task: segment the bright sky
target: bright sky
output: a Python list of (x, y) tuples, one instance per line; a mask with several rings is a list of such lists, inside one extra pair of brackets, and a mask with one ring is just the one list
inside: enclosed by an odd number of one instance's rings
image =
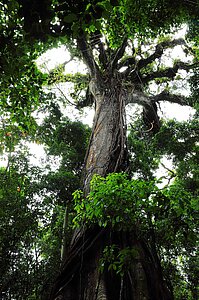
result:
[(80, 61), (76, 60), (70, 61), (70, 54), (66, 47), (63, 45), (59, 47), (51, 49), (47, 51), (37, 59), (37, 63), (41, 70), (45, 72), (49, 71), (59, 65), (68, 61), (70, 62), (65, 66), (65, 71), (68, 75), (68, 73), (74, 74), (78, 72), (84, 73), (86, 69), (84, 64)]

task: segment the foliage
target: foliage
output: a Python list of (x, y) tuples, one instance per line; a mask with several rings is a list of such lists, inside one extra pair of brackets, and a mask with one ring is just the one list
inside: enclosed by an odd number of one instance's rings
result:
[[(97, 223), (101, 226), (104, 227), (108, 226), (117, 227), (121, 230), (128, 229), (137, 224), (140, 223), (144, 224), (149, 215), (157, 218), (158, 223), (161, 215), (163, 218), (164, 212), (168, 218), (169, 211), (177, 217), (182, 216), (188, 225), (191, 226), (192, 218), (194, 218), (197, 207), (197, 198), (194, 198), (191, 193), (188, 192), (181, 187), (181, 190), (178, 184), (175, 184), (160, 190), (154, 183), (155, 182), (128, 179), (126, 173), (111, 173), (105, 178), (101, 177), (98, 175), (94, 176), (91, 182), (90, 192), (86, 199), (83, 198), (83, 194), (79, 189), (73, 193), (75, 204), (75, 208), (77, 215), (74, 219), (75, 226), (83, 224), (93, 224)], [(171, 231), (164, 233), (170, 235)], [(186, 221), (186, 217), (191, 219)], [(162, 220), (159, 221), (162, 225)]]
[(2, 115), (8, 118), (12, 124), (14, 123), (18, 123), (19, 129), (27, 131), (33, 124), (31, 116), (32, 111), (39, 105), (39, 97), (42, 92), (42, 85), (45, 79), (45, 77), (38, 69), (34, 61), (39, 53), (39, 46), (34, 49), (32, 45), (26, 43), (24, 38), (21, 20), (17, 14), (19, 6), (18, 1), (10, 1), (6, 4), (1, 3), (0, 28), (0, 35), (1, 43), (0, 50), (1, 58), (0, 63), (1, 77), (0, 81), (1, 87), (1, 91), (0, 95), (1, 99), (0, 104), (0, 108)]
[(130, 160), (132, 175), (135, 174), (140, 178), (148, 178), (146, 179), (154, 178), (155, 172), (158, 168), (162, 158), (165, 156), (173, 161), (173, 170), (166, 170), (170, 171), (170, 175), (176, 178), (176, 181), (180, 181), (187, 189), (193, 193), (198, 193), (198, 173), (197, 169), (198, 151), (198, 143), (197, 145), (198, 137), (198, 125), (197, 110), (194, 117), (185, 122), (179, 122), (175, 120), (162, 121), (162, 124), (159, 132), (154, 136), (148, 137), (142, 122), (139, 118), (132, 126), (128, 138), (130, 154), (129, 158)]
[[(1, 184), (0, 195), (1, 209), (0, 213), (1, 225), (0, 235), (1, 241), (1, 295), (2, 299), (9, 299), (10, 296), (14, 299), (48, 299), (52, 283), (57, 273), (61, 260), (61, 248), (63, 243), (66, 245), (69, 241), (71, 236), (72, 206), (70, 201), (72, 192), (79, 186), (80, 179), (78, 175), (79, 167), (77, 167), (76, 154), (78, 154), (78, 164), (82, 164), (85, 151), (88, 132), (80, 122), (69, 122), (69, 119), (64, 125), (69, 127), (65, 136), (74, 147), (75, 155), (71, 153), (72, 149), (63, 144), (64, 137), (62, 133), (60, 136), (56, 130), (51, 132), (55, 136), (54, 140), (46, 139), (48, 147), (52, 147), (54, 155), (58, 156), (62, 155), (64, 161), (62, 166), (56, 170), (44, 170), (39, 167), (31, 166), (31, 156), (22, 141), (17, 153), (10, 140), (12, 148), (9, 149), (9, 158), (7, 168), (1, 170)], [(79, 135), (83, 140), (80, 148), (75, 141), (74, 129)], [(45, 129), (46, 119), (44, 123), (39, 129), (41, 134), (40, 138), (44, 143)], [(65, 208), (66, 204), (68, 209), (66, 223), (67, 227), (63, 229), (63, 220), (65, 216)], [(61, 126), (54, 115), (55, 124), (57, 127)], [(57, 145), (54, 144), (57, 137)], [(10, 283), (14, 281), (12, 285)]]
[[(178, 181), (167, 187), (161, 189), (156, 186), (154, 181), (149, 181), (129, 179), (126, 174), (120, 173), (113, 173), (104, 178), (97, 175), (92, 178), (90, 189), (90, 193), (85, 199), (82, 192), (78, 190), (73, 193), (75, 204), (76, 217), (73, 220), (75, 227), (84, 225), (90, 226), (97, 224), (102, 227), (110, 226), (113, 230), (130, 231), (132, 227), (139, 238), (150, 241), (151, 238), (155, 240), (159, 255), (162, 260), (166, 278), (175, 289), (176, 299), (181, 298), (186, 289), (177, 292), (177, 286), (179, 282), (186, 287), (187, 293), (190, 298), (196, 294), (197, 286), (196, 282), (197, 274), (197, 269), (194, 273), (192, 267), (193, 261), (197, 261), (197, 223), (198, 201), (198, 196), (188, 190)], [(118, 249), (113, 245), (104, 250), (104, 255), (101, 262), (101, 268), (108, 264), (108, 269), (113, 269), (122, 276), (124, 269), (130, 264), (129, 260), (134, 259), (136, 249)], [(167, 273), (167, 268), (171, 268), (174, 270)]]
[(139, 255), (137, 250), (136, 247), (132, 248), (128, 247), (122, 248), (124, 249), (119, 249), (117, 245), (113, 244), (110, 246), (106, 246), (103, 251), (103, 255), (100, 261), (100, 269), (101, 273), (103, 271), (105, 267), (107, 267), (109, 271), (113, 270), (122, 277), (128, 268), (129, 270), (132, 260), (136, 260)]
[(134, 36), (138, 34), (143, 36), (148, 34), (153, 36), (162, 30), (171, 30), (171, 26), (175, 26), (194, 18), (197, 18), (198, 6), (190, 2), (178, 1), (178, 4), (171, 1), (164, 1), (160, 2), (155, 0), (151, 1), (142, 0), (138, 2), (126, 0), (116, 1), (109, 0), (101, 1), (76, 1), (74, 6), (73, 0), (66, 3), (62, 0), (56, 1), (40, 1), (38, 5), (38, 0), (30, 1), (21, 1), (15, 1), (15, 19), (23, 18), (23, 27), (25, 31), (31, 38), (38, 39), (45, 41), (47, 37), (61, 37), (66, 36), (76, 38), (82, 31), (90, 33), (99, 30), (104, 30), (109, 34), (110, 42), (115, 47), (122, 38), (125, 31), (129, 35)]
[(84, 158), (86, 152), (86, 148), (88, 144), (91, 131), (90, 128), (79, 121), (71, 121), (68, 117), (64, 117), (58, 103), (51, 102), (49, 105), (47, 102), (47, 107), (45, 106), (45, 111), (48, 110), (49, 114), (44, 119), (42, 123), (38, 128), (37, 135), (37, 141), (45, 145), (47, 153), (49, 157), (55, 157), (59, 159), (57, 163), (57, 171), (49, 172), (42, 182), (46, 182), (48, 187), (50, 187), (51, 192), (56, 191), (57, 193), (57, 200), (60, 199), (60, 203), (64, 204), (71, 199), (71, 193), (80, 186), (80, 181)]
[(120, 230), (128, 229), (140, 222), (142, 218), (142, 222), (144, 225), (144, 219), (148, 216), (146, 215), (148, 207), (147, 200), (151, 194), (156, 190), (153, 182), (147, 182), (139, 180), (129, 180), (126, 174), (116, 173), (111, 173), (105, 178), (103, 178), (98, 175), (94, 176), (91, 182), (90, 192), (86, 200), (82, 199), (80, 191), (74, 192), (75, 208), (77, 215), (74, 219), (75, 225), (80, 225), (85, 222), (87, 224), (93, 224), (97, 223), (102, 227), (111, 226)]
[[(1, 295), (2, 299), (7, 299), (11, 297), (22, 299), (27, 298), (33, 290), (38, 296), (38, 292), (34, 291), (39, 287), (38, 283), (39, 283), (38, 273), (42, 266), (34, 259), (35, 251), (34, 247), (35, 237), (37, 234), (37, 220), (39, 212), (38, 207), (34, 206), (34, 202), (30, 188), (29, 190), (30, 181), (27, 175), (27, 163), (21, 153), (21, 157), (12, 157), (9, 163), (9, 169), (1, 169), (0, 177), (1, 183), (0, 195), (1, 207), (1, 212), (0, 216), (1, 222), (0, 236), (1, 240)], [(23, 161), (23, 172), (21, 172), (20, 161)], [(14, 159), (17, 159), (19, 165), (15, 165)], [(18, 288), (22, 286), (24, 288)]]
[(157, 193), (156, 197), (158, 209), (153, 220), (157, 242), (162, 259), (161, 263), (165, 272), (165, 276), (174, 290), (175, 299), (197, 299), (197, 293), (198, 286), (196, 282), (198, 271), (196, 267), (193, 271), (193, 264), (197, 265), (197, 222), (199, 186), (198, 177), (198, 128), (198, 121), (197, 114), (187, 122), (179, 122), (172, 120), (164, 121), (159, 132), (154, 136), (147, 139), (143, 126), (141, 121), (137, 122), (132, 129), (129, 136), (130, 160), (132, 167), (132, 176), (134, 171), (138, 178), (152, 178), (157, 177), (155, 171), (158, 164), (165, 156), (171, 160), (173, 165), (172, 168), (166, 168), (164, 164), (162, 166), (168, 174), (162, 177), (163, 182), (168, 187)]

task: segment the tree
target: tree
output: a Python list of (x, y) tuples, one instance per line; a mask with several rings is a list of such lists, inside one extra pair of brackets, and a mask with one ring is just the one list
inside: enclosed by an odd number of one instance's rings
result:
[[(19, 130), (16, 126), (8, 127), (6, 123), (1, 130), (1, 136), (6, 136), (6, 140), (1, 143), (6, 149), (5, 154), (8, 158), (7, 167), (1, 168), (0, 177), (0, 200), (1, 204), (0, 217), (1, 224), (0, 229), (1, 246), (0, 251), (1, 266), (0, 297), (4, 299), (49, 299), (50, 292), (52, 283), (57, 273), (64, 254), (64, 248), (61, 253), (62, 245), (68, 246), (72, 230), (70, 225), (72, 217), (72, 192), (79, 187), (80, 175), (80, 166), (83, 162), (87, 142), (88, 128), (79, 122), (72, 122), (67, 119), (63, 118), (59, 109), (52, 104), (45, 108), (45, 112), (49, 111), (49, 116), (45, 118), (42, 125), (37, 128), (38, 135), (36, 140), (45, 143), (49, 153), (45, 169), (41, 166), (31, 166), (32, 156), (29, 151), (23, 140), (19, 142), (20, 138), (17, 134)], [(59, 168), (54, 171), (49, 165), (50, 156), (55, 161), (61, 154), (62, 160)], [(66, 219), (66, 225), (63, 229), (63, 222), (64, 216)], [(75, 134), (79, 134), (78, 144)], [(49, 134), (55, 138), (49, 140)], [(49, 125), (49, 120), (51, 120), (51, 128)], [(9, 131), (9, 135), (5, 134)]]
[[(132, 186), (126, 178), (109, 177), (113, 173), (128, 172), (129, 160), (127, 142), (127, 129), (125, 113), (125, 106), (129, 103), (137, 103), (143, 107), (143, 120), (149, 137), (160, 131), (161, 123), (158, 116), (158, 109), (157, 104), (161, 101), (169, 101), (183, 105), (187, 103), (185, 97), (181, 95), (175, 95), (167, 89), (168, 81), (176, 80), (179, 70), (188, 71), (196, 67), (196, 62), (190, 63), (176, 60), (171, 67), (165, 67), (162, 61), (166, 50), (181, 45), (189, 53), (194, 54), (194, 50), (181, 39), (166, 39), (160, 35), (185, 22), (197, 18), (198, 6), (193, 7), (191, 2), (181, 1), (177, 4), (170, 1), (157, 2), (139, 1), (139, 3), (130, 1), (75, 2), (51, 1), (22, 1), (15, 1), (13, 7), (8, 9), (15, 13), (15, 20), (23, 19), (17, 32), (21, 31), (28, 44), (35, 45), (37, 40), (50, 44), (57, 37), (67, 41), (72, 54), (83, 58), (89, 73), (88, 79), (89, 83), (86, 100), (79, 105), (95, 103), (95, 114), (92, 132), (85, 159), (83, 178), (83, 194), (85, 199), (95, 200), (98, 194), (98, 187), (106, 189), (112, 180), (116, 187)], [(142, 224), (133, 222), (130, 227), (117, 229), (112, 223), (105, 224), (96, 219), (95, 224), (84, 223), (80, 228), (75, 231), (73, 238), (60, 274), (54, 287), (51, 298), (76, 299), (172, 299), (172, 294), (164, 280), (155, 242), (153, 238), (153, 230), (148, 231), (148, 235), (141, 235)], [(137, 195), (140, 199), (149, 201), (155, 187), (142, 182), (133, 181), (134, 185), (138, 184)], [(161, 85), (160, 93), (152, 96), (147, 93), (148, 85), (154, 81)], [(100, 271), (99, 266), (107, 252), (107, 257), (113, 253), (113, 264), (105, 262), (105, 267)], [(118, 252), (118, 257), (123, 257), (118, 265), (123, 268), (120, 273), (114, 263), (114, 246)], [(158, 34), (160, 38), (155, 40), (149, 49), (150, 43)], [(81, 194), (75, 193), (76, 199), (81, 198)], [(73, 76), (68, 79), (77, 81), (77, 77)], [(154, 212), (148, 218), (152, 221)], [(8, 35), (7, 31), (3, 31), (3, 36)], [(118, 202), (123, 199), (115, 197)], [(103, 176), (95, 179), (95, 175)], [(22, 106), (23, 101), (16, 106)], [(103, 186), (105, 180), (108, 185)], [(143, 213), (143, 227), (145, 225)], [(139, 194), (144, 190), (144, 195)], [(98, 179), (104, 177), (108, 179)], [(113, 291), (112, 286), (116, 287)]]
[[(34, 205), (33, 192), (30, 188), (33, 179), (28, 176), (30, 169), (28, 166), (28, 155), (27, 150), (23, 149), (20, 153), (15, 152), (15, 155), (11, 154), (9, 158), (9, 163), (6, 168), (1, 168), (0, 176), (1, 184), (0, 192), (1, 208), (0, 218), (1, 222), (0, 232), (1, 240), (1, 273), (0, 294), (2, 299), (8, 299), (12, 298), (25, 299), (32, 293), (38, 297), (39, 289), (38, 283), (40, 279), (38, 278), (43, 268), (42, 263), (38, 263), (38, 253), (35, 241), (35, 237), (38, 235), (38, 224), (37, 224), (39, 208)], [(32, 170), (32, 174), (37, 172), (37, 170)]]

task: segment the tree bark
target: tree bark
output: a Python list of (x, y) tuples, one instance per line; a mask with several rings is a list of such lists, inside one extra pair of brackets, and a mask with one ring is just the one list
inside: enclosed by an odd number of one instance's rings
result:
[(111, 78), (108, 82), (103, 83), (103, 86), (99, 86), (98, 81), (92, 80), (90, 84), (90, 89), (94, 97), (96, 107), (93, 128), (91, 138), (85, 160), (85, 170), (84, 179), (85, 177), (84, 185), (85, 193), (87, 194), (89, 190), (89, 184), (91, 179), (94, 174), (98, 174), (105, 177), (109, 173), (125, 170), (127, 149), (126, 140), (126, 128), (125, 105), (125, 93), (122, 89), (121, 83), (116, 79)]
[[(51, 299), (78, 300), (166, 300), (170, 300), (172, 297), (164, 282), (162, 275), (158, 256), (153, 254), (155, 250), (151, 251), (147, 241), (140, 240), (136, 234), (136, 230), (134, 227), (131, 232), (115, 232), (110, 228), (100, 228), (97, 224), (94, 228), (83, 228), (75, 232), (67, 257), (63, 265), (52, 292)], [(84, 189), (85, 197), (89, 192), (90, 180), (95, 173), (104, 176), (111, 172), (117, 172), (124, 171), (127, 166), (126, 125), (125, 118), (125, 103), (128, 96), (124, 90), (118, 77), (104, 81), (93, 79), (90, 84), (90, 89), (95, 100), (95, 114), (92, 133), (87, 153), (85, 158)], [(103, 273), (99, 271), (100, 260), (105, 246), (115, 244), (120, 250), (129, 247), (136, 249), (138, 254), (124, 274), (123, 277), (105, 267)]]

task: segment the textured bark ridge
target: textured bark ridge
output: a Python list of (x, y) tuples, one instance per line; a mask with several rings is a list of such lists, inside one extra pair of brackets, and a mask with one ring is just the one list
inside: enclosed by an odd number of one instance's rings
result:
[(90, 88), (95, 99), (96, 109), (93, 128), (89, 146), (85, 160), (85, 179), (84, 186), (88, 193), (89, 184), (93, 174), (98, 174), (104, 176), (109, 173), (125, 170), (127, 162), (126, 128), (125, 109), (125, 94), (119, 82), (115, 79), (111, 79), (108, 83), (106, 82), (102, 90), (98, 88), (98, 84), (91, 80)]

